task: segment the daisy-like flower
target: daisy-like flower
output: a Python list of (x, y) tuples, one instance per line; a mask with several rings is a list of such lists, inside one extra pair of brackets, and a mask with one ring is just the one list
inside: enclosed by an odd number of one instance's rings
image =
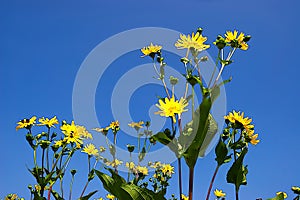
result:
[(250, 143), (253, 145), (256, 145), (261, 141), (256, 138), (258, 138), (258, 134), (254, 134), (254, 131), (253, 130), (249, 132), (248, 135), (250, 139)]
[(300, 187), (294, 186), (290, 189), (294, 192), (294, 193), (300, 195)]
[(29, 129), (36, 123), (36, 116), (31, 117), (30, 119), (26, 119), (20, 120), (18, 123), (17, 121), (18, 126), (17, 124), (16, 129), (17, 130), (24, 128)]
[(83, 152), (91, 156), (96, 156), (100, 155), (97, 153), (99, 152), (97, 148), (92, 144), (87, 144), (83, 149), (81, 152)]
[(181, 199), (184, 200), (188, 200), (189, 198), (190, 197), (183, 195), (185, 194), (181, 194)]
[(134, 169), (135, 165), (133, 162), (126, 162), (126, 167), (130, 170), (132, 171)]
[(50, 119), (46, 118), (43, 117), (39, 119), (40, 124), (36, 124), (39, 126), (47, 126), (48, 128), (55, 127), (54, 124), (59, 124), (58, 120), (57, 119), (55, 115), (54, 117)]
[(77, 130), (78, 132), (83, 138), (88, 139), (93, 139), (92, 135), (90, 135), (92, 134), (88, 132), (84, 126), (82, 126), (76, 125)]
[(110, 200), (114, 200), (115, 198), (115, 196), (111, 194), (108, 194), (107, 193), (106, 198)]
[(174, 123), (176, 123), (176, 116), (174, 115), (178, 114), (179, 120), (182, 113), (188, 110), (184, 108), (188, 105), (187, 101), (182, 98), (179, 100), (181, 101), (175, 100), (174, 96), (170, 99), (166, 97), (163, 102), (162, 98), (161, 100), (160, 98), (159, 102), (160, 103), (155, 105), (161, 110), (154, 113), (161, 115), (159, 116), (172, 117)]
[(63, 140), (59, 140), (54, 142), (56, 143), (53, 145), (60, 147), (63, 145)]
[(161, 51), (162, 47), (162, 46), (157, 45), (153, 45), (153, 43), (149, 44), (151, 45), (145, 47), (141, 49), (141, 51), (144, 55), (141, 57), (149, 56), (154, 59), (155, 54), (157, 54)]
[(122, 164), (124, 162), (117, 159), (113, 160), (115, 161), (109, 162), (109, 161), (105, 163), (105, 164), (114, 168), (115, 168)]
[(159, 161), (155, 162), (155, 163), (150, 165), (150, 167), (156, 169), (161, 167), (162, 165), (160, 161)]
[(178, 49), (190, 49), (192, 48), (198, 51), (202, 51), (209, 48), (211, 46), (203, 43), (206, 42), (207, 38), (208, 37), (204, 37), (198, 32), (196, 32), (196, 35), (193, 31), (192, 35), (187, 34), (189, 35), (180, 34), (180, 40), (179, 38), (175, 44), (175, 45), (177, 48)]
[(148, 175), (148, 168), (147, 167), (137, 166), (136, 169), (138, 173), (142, 173), (144, 175)]
[(172, 176), (172, 175), (174, 172), (174, 167), (169, 164), (163, 164), (161, 170), (164, 175)]
[(216, 189), (214, 192), (214, 195), (218, 198), (225, 197), (226, 195), (226, 193), (225, 193), (221, 190)]
[(103, 128), (95, 128), (91, 130), (93, 130), (101, 133), (105, 136), (107, 136), (108, 130), (109, 132), (110, 127), (107, 127)]
[(145, 123), (142, 121), (138, 121), (140, 122), (132, 122), (127, 125), (133, 128), (137, 131), (141, 128), (143, 128), (143, 126), (141, 126)]
[(117, 133), (120, 129), (120, 125), (118, 120), (116, 121), (114, 121), (110, 123), (109, 128), (112, 129), (113, 133)]
[(247, 50), (248, 49), (248, 45), (245, 41), (245, 37), (244, 33), (241, 32), (238, 36), (238, 31), (234, 30), (233, 32), (231, 31), (227, 31), (225, 35), (225, 42), (228, 42), (232, 47), (239, 48), (243, 50)]
[(68, 144), (71, 143), (75, 143), (78, 148), (79, 148), (81, 144), (83, 144), (82, 138), (83, 139), (82, 135), (78, 131), (77, 127), (74, 122), (73, 120), (71, 124), (64, 123), (61, 127), (60, 127), (65, 136), (66, 137), (62, 140)]
[(276, 195), (279, 196), (277, 195), (283, 194), (284, 199), (286, 199), (288, 197), (286, 193), (284, 192), (277, 192)]
[(230, 113), (226, 116), (224, 116), (224, 119), (229, 121), (230, 122), (234, 124), (238, 124), (242, 125), (242, 127), (248, 131), (253, 130), (254, 126), (254, 125), (251, 124), (252, 120), (251, 118), (245, 117), (244, 116), (244, 112), (241, 113), (240, 111), (238, 112), (237, 112), (233, 110), (233, 112), (228, 112)]

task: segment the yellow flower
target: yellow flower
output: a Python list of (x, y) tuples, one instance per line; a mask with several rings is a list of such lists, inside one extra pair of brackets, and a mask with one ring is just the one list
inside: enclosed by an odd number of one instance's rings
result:
[(176, 119), (175, 115), (178, 114), (179, 118), (180, 118), (181, 113), (187, 111), (187, 109), (183, 109), (189, 104), (182, 98), (179, 100), (181, 101), (175, 100), (174, 96), (170, 99), (166, 97), (163, 102), (162, 98), (161, 100), (160, 98), (159, 102), (160, 103), (155, 105), (161, 110), (154, 113), (161, 115), (159, 116), (172, 117), (174, 123), (176, 123)]
[(74, 122), (73, 120), (71, 124), (64, 123), (61, 127), (60, 127), (65, 136), (66, 137), (62, 140), (68, 144), (71, 143), (75, 143), (77, 147), (80, 147), (81, 144), (83, 144), (82, 137), (78, 131), (78, 130)]
[(175, 44), (175, 46), (179, 49), (188, 49), (192, 48), (198, 51), (202, 51), (209, 48), (211, 46), (203, 43), (208, 39), (205, 37), (203, 37), (198, 31), (195, 35), (194, 33), (194, 31), (190, 37), (190, 35), (186, 35), (180, 34), (180, 40), (179, 38)]
[(98, 200), (105, 200), (102, 198), (103, 197), (96, 199)]
[(138, 173), (142, 173), (144, 175), (148, 175), (148, 168), (147, 167), (137, 166), (136, 169)]
[(114, 161), (106, 163), (108, 165), (114, 168), (115, 168), (122, 164), (123, 162), (117, 159), (114, 160)]
[(54, 145), (59, 147), (63, 145), (63, 140), (59, 140), (54, 142), (56, 143)]
[(111, 127), (107, 127), (103, 128), (95, 128), (91, 130), (93, 130), (101, 133), (106, 136), (110, 128)]
[(34, 116), (29, 119), (25, 119), (21, 120), (17, 123), (18, 125), (16, 126), (16, 130), (18, 130), (22, 128), (30, 129), (36, 122), (36, 116)]
[(224, 197), (227, 195), (221, 190), (216, 189), (214, 192), (214, 194), (217, 198)]
[(253, 145), (255, 145), (259, 143), (261, 141), (257, 139), (258, 135), (259, 134), (253, 134), (251, 135), (250, 136), (250, 143)]
[(126, 162), (126, 166), (129, 170), (133, 170), (135, 166), (136, 165), (132, 162)]
[(242, 49), (243, 50), (247, 50), (248, 48), (248, 44), (245, 42), (244, 41), (245, 36), (244, 33), (241, 32), (239, 36), (238, 33), (238, 31), (234, 30), (234, 32), (230, 31), (227, 31), (225, 35), (225, 42), (227, 42), (234, 46), (233, 47)]
[(110, 200), (114, 200), (115, 198), (115, 196), (111, 194), (108, 194), (107, 193), (106, 198)]
[(165, 164), (161, 166), (163, 167), (161, 169), (164, 175), (169, 175), (170, 177), (172, 173), (173, 175), (174, 171), (174, 167), (169, 164)]
[(79, 134), (80, 135), (82, 135), (80, 136), (86, 139), (93, 139), (92, 135), (88, 132), (84, 126), (82, 126), (76, 125), (76, 128)]
[(277, 196), (281, 194), (283, 194), (285, 200), (287, 198), (287, 194), (284, 192), (277, 192), (276, 194)]
[(183, 195), (185, 194), (181, 194), (181, 200), (188, 200), (189, 198), (190, 197)]
[(115, 134), (118, 130), (119, 132), (120, 127), (119, 129), (120, 125), (118, 120), (116, 121), (111, 122), (108, 128), (111, 128)]
[(48, 128), (55, 127), (54, 124), (59, 124), (58, 119), (57, 121), (56, 116), (54, 116), (54, 117), (50, 119), (46, 118), (43, 117), (39, 119), (40, 124), (37, 125), (39, 126), (47, 126)]
[(300, 187), (294, 186), (290, 189), (294, 192), (294, 193), (299, 195), (300, 193)]
[(145, 123), (142, 121), (138, 122), (132, 122), (127, 125), (129, 126), (136, 129), (137, 132), (140, 128), (144, 128), (143, 127), (142, 125)]
[(158, 161), (156, 162), (149, 167), (151, 167), (155, 169), (160, 168), (162, 164), (160, 163), (162, 162)]
[(153, 45), (152, 42), (150, 45), (145, 47), (141, 49), (141, 51), (144, 55), (141, 57), (149, 56), (153, 58), (154, 58), (154, 55), (158, 53), (162, 48), (162, 46), (157, 45)]
[(252, 130), (254, 127), (254, 125), (250, 124), (252, 121), (252, 119), (247, 117), (245, 119), (244, 116), (244, 112), (240, 113), (240, 112), (241, 111), (237, 112), (233, 110), (233, 112), (228, 112), (230, 113), (226, 116), (224, 116), (225, 121), (226, 120), (228, 120), (232, 123), (237, 124), (239, 123), (240, 124), (248, 131)]
[(100, 154), (98, 154), (98, 149), (96, 148), (95, 147), (93, 144), (88, 144), (83, 148), (82, 152), (89, 154), (87, 155), (92, 155), (96, 156)]

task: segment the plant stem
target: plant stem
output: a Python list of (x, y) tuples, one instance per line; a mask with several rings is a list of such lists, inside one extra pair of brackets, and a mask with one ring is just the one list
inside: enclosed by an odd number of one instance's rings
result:
[(220, 165), (219, 164), (216, 168), (211, 181), (210, 184), (206, 198), (206, 200), (209, 200), (210, 193), (213, 185), (214, 181), (219, 169)]
[(238, 189), (235, 185), (235, 192), (236, 200), (239, 200), (239, 187)]
[[(46, 160), (47, 170), (49, 170), (49, 145), (46, 150)], [(50, 132), (50, 127), (48, 127), (47, 140), (48, 142), (50, 138), (50, 136), (49, 138)]]
[[(44, 177), (44, 162), (45, 150), (43, 147), (42, 154), (42, 173), (41, 171), (42, 175), (41, 173), (43, 179)], [(41, 196), (42, 198), (44, 194), (44, 186), (41, 186), (41, 192), (40, 190)]]
[(89, 183), (89, 181), (87, 181), (83, 190), (79, 198), (79, 199), (82, 198), (83, 195), (85, 191), (86, 190)]
[(50, 185), (48, 192), (48, 199), (46, 200), (50, 200), (52, 188), (52, 185)]
[(189, 200), (192, 200), (193, 198), (193, 187), (194, 173), (194, 167), (190, 167), (189, 170)]
[(74, 175), (72, 175), (72, 177), (70, 185), (70, 189), (69, 200), (73, 199), (72, 198), (72, 190), (74, 179)]
[(195, 108), (194, 110), (195, 104), (195, 93), (194, 86), (192, 86), (192, 120), (194, 120), (194, 112)]
[(180, 194), (179, 199), (181, 200), (182, 198), (182, 176), (181, 172), (182, 174), (181, 165), (181, 158), (178, 158), (178, 174), (179, 178), (178, 176), (179, 182), (179, 192)]

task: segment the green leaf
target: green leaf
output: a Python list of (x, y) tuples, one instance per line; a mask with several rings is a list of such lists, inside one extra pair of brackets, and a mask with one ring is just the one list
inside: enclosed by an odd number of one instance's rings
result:
[(91, 192), (87, 195), (80, 198), (77, 200), (87, 200), (96, 193), (99, 191), (96, 190), (92, 192)]
[(248, 149), (246, 148), (244, 149), (243, 149), (240, 155), (236, 161), (233, 164), (229, 170), (227, 174), (227, 182), (230, 183), (235, 184), (236, 188), (239, 189), (240, 185), (246, 185), (247, 183), (246, 176), (248, 172), (247, 167), (243, 165), (243, 161), (245, 156), (248, 151)]
[(149, 139), (154, 139), (154, 140), (159, 142), (165, 145), (167, 145), (171, 142), (173, 138), (171, 136), (170, 131), (169, 129), (165, 129), (165, 131), (163, 132), (159, 132), (156, 134), (150, 137), (152, 138)]
[(195, 117), (194, 121), (193, 122), (193, 134), (195, 134), (195, 137), (190, 145), (184, 154), (183, 154), (187, 164), (190, 168), (194, 167), (198, 158), (199, 153), (204, 141), (206, 136), (208, 132), (209, 124), (209, 116), (212, 103), (211, 99), (209, 95), (203, 95), (203, 98), (201, 103), (199, 107), (199, 117)]
[(147, 148), (143, 147), (141, 152), (139, 153), (138, 157), (140, 162), (143, 160), (146, 154), (146, 149)]
[(223, 142), (221, 138), (220, 138), (218, 143), (215, 149), (216, 159), (215, 159), (217, 162), (219, 167), (220, 166), (225, 163), (230, 161), (231, 157), (229, 155), (229, 161), (228, 159), (228, 155), (227, 157), (228, 151), (228, 150), (225, 143)]
[(164, 194), (159, 193), (155, 193), (152, 191), (145, 188), (142, 188), (136, 185), (132, 184), (125, 184), (127, 185), (122, 185), (122, 189), (124, 189), (130, 196), (132, 200), (154, 200), (152, 199), (159, 200), (166, 200), (163, 195)]

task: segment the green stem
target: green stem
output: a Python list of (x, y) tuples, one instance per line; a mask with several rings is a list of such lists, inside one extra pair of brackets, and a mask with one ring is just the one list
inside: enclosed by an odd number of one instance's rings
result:
[(180, 197), (179, 195), (180, 200), (182, 200), (182, 175), (181, 162), (181, 158), (178, 158), (178, 175), (179, 185), (179, 189)]
[[(46, 160), (47, 170), (49, 170), (49, 145), (46, 150)], [(47, 140), (48, 141), (50, 141), (51, 143), (50, 138), (50, 127), (48, 127)]]
[(194, 86), (192, 86), (192, 120), (194, 120), (194, 112), (195, 108), (194, 110), (195, 106), (195, 93)]
[(193, 198), (193, 188), (194, 174), (194, 167), (190, 167), (189, 170), (189, 200), (192, 200)]
[[(211, 77), (209, 81), (208, 88), (209, 88), (211, 84), (216, 71), (219, 59), (221, 52), (221, 50), (219, 50), (217, 59), (216, 60), (213, 72)], [(223, 48), (222, 51), (223, 53)]]
[(218, 165), (215, 170), (211, 181), (210, 184), (209, 188), (207, 193), (206, 200), (209, 200), (210, 192), (211, 192), (214, 181), (219, 169), (220, 165)]
[[(41, 176), (42, 174), (42, 180), (44, 177), (44, 160), (45, 154), (45, 150), (43, 147), (42, 154), (42, 170), (41, 174), (42, 172)], [(41, 192), (40, 190), (41, 196), (42, 198), (44, 194), (44, 186), (41, 186)]]
[(239, 187), (238, 189), (235, 185), (235, 192), (236, 200), (239, 200)]
[(72, 177), (70, 185), (70, 189), (69, 200), (73, 199), (72, 198), (72, 190), (74, 179), (74, 175), (72, 175)]

